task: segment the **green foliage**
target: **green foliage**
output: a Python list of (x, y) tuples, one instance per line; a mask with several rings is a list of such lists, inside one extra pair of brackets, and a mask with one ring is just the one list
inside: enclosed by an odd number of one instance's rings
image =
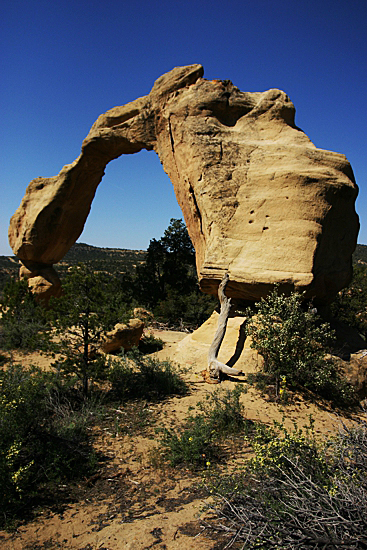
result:
[(19, 280), (11, 279), (5, 286), (2, 299), (0, 306), (1, 317), (0, 322), (0, 346), (5, 349), (13, 349), (32, 350), (46, 348), (48, 340), (48, 331), (49, 327), (46, 321), (44, 309), (36, 303), (35, 299), (28, 287), (26, 280)]
[(207, 423), (210, 424), (211, 430), (214, 430), (217, 437), (221, 438), (225, 438), (231, 435), (235, 435), (240, 434), (247, 430), (248, 424), (244, 415), (245, 414), (244, 407), (240, 400), (242, 394), (247, 392), (246, 388), (238, 384), (232, 389), (217, 389), (210, 394), (206, 395), (205, 400), (197, 402), (197, 406), (201, 413), (206, 419)]
[(331, 312), (338, 320), (348, 325), (357, 329), (364, 339), (367, 339), (367, 267), (358, 264), (354, 269), (353, 279), (349, 286), (341, 291), (339, 293), (331, 306)]
[(51, 300), (49, 316), (52, 320), (52, 324), (56, 331), (57, 337), (54, 348), (61, 356), (55, 365), (61, 371), (76, 375), (82, 382), (84, 395), (88, 395), (88, 385), (89, 379), (97, 379), (103, 377), (105, 368), (105, 361), (103, 357), (95, 357), (95, 353), (98, 348), (104, 334), (118, 321), (122, 322), (129, 317), (125, 306), (116, 303), (111, 295), (110, 286), (110, 279), (103, 274), (95, 273), (87, 266), (79, 265), (71, 269), (63, 287), (63, 294), (61, 298)]
[(289, 431), (281, 424), (275, 424), (274, 430), (258, 426), (248, 441), (252, 443), (255, 456), (244, 470), (231, 477), (212, 478), (211, 492), (216, 500), (215, 510), (221, 518), (221, 528), (232, 540), (228, 540), (228, 548), (234, 540), (245, 544), (245, 548), (282, 548), (290, 550), (294, 548), (356, 548), (366, 548), (367, 510), (367, 424), (363, 421), (359, 427), (343, 427), (337, 437), (320, 444), (315, 440), (312, 421), (305, 431), (295, 428)]
[(18, 277), (19, 269), (19, 264), (17, 258), (14, 256), (0, 256), (0, 301), (2, 301), (3, 293), (5, 287), (12, 279), (16, 279)]
[(299, 380), (310, 366), (322, 362), (325, 354), (325, 349), (332, 335), (329, 327), (326, 323), (318, 325), (315, 315), (311, 312), (302, 310), (302, 295), (293, 292), (290, 296), (279, 294), (277, 287), (267, 298), (256, 304), (257, 314), (251, 318), (246, 328), (253, 341), (253, 347), (259, 351), (264, 359), (264, 371), (279, 376), (284, 373), (290, 380), (294, 379)]
[(112, 396), (121, 400), (134, 399), (145, 399), (151, 401), (158, 400), (170, 395), (185, 395), (188, 391), (188, 387), (186, 383), (175, 366), (168, 361), (160, 361), (155, 359), (144, 357), (138, 352), (134, 352), (112, 361), (108, 370), (108, 379), (112, 385)]
[(249, 321), (247, 327), (248, 334), (252, 336), (252, 347), (258, 350), (264, 359), (263, 372), (271, 377), (275, 381), (278, 391), (282, 375), (286, 377), (287, 384), (291, 387), (302, 386), (342, 405), (353, 404), (354, 398), (352, 389), (339, 373), (337, 366), (329, 359), (324, 358), (334, 337), (329, 325), (325, 323), (311, 310), (304, 310), (303, 305), (303, 295), (294, 292), (289, 296), (281, 295), (276, 287), (266, 299), (256, 304), (257, 314), (252, 316)]
[(183, 294), (179, 291), (175, 290), (168, 286), (166, 296), (166, 298), (158, 303), (154, 310), (157, 320), (167, 323), (172, 327), (186, 328), (197, 327), (204, 323), (212, 313), (217, 304), (217, 299), (202, 293), (197, 289), (189, 294)]
[(0, 371), (0, 522), (6, 521), (37, 500), (50, 484), (88, 474), (92, 470), (95, 460), (94, 454), (88, 442), (86, 428), (90, 417), (80, 408), (74, 411), (69, 399), (63, 399), (63, 389), (52, 374), (46, 374), (35, 368), (27, 370), (19, 365), (9, 365)]
[(194, 289), (196, 285), (196, 279), (194, 269), (195, 253), (185, 226), (180, 219), (171, 219), (170, 226), (166, 229), (163, 237), (158, 241), (155, 239), (151, 240), (147, 252), (145, 265), (137, 269), (137, 273), (136, 290), (138, 295), (138, 299), (149, 307), (155, 307), (158, 302), (165, 299), (168, 288), (169, 287), (186, 294)]
[(137, 268), (137, 274), (134, 283), (135, 296), (138, 302), (151, 309), (160, 321), (168, 323), (172, 326), (198, 326), (210, 315), (217, 303), (215, 299), (202, 293), (198, 287), (195, 263), (195, 253), (186, 228), (182, 221), (178, 219), (171, 219), (169, 227), (165, 230), (164, 235), (160, 240), (152, 240), (148, 248), (145, 264)]
[(295, 464), (315, 480), (326, 483), (329, 475), (329, 470), (323, 448), (316, 440), (313, 426), (314, 422), (310, 416), (310, 425), (300, 429), (295, 423), (293, 430), (288, 430), (283, 423), (274, 422), (274, 428), (265, 427), (260, 424), (256, 426), (251, 438), (251, 444), (256, 456), (251, 459), (248, 466), (251, 471), (255, 473), (257, 477), (279, 474), (280, 469), (284, 475)]
[(143, 335), (139, 343), (139, 350), (142, 354), (146, 354), (153, 353), (160, 350), (164, 348), (164, 342), (160, 338), (156, 338), (154, 335), (150, 334), (148, 335)]
[(195, 416), (190, 415), (187, 420), (179, 431), (175, 430), (164, 429), (161, 444), (164, 451), (164, 455), (169, 461), (172, 466), (185, 465), (196, 467), (210, 466), (212, 462), (219, 460), (221, 456), (219, 442), (231, 435), (237, 435), (245, 433), (249, 427), (244, 415), (243, 407), (239, 400), (244, 389), (238, 385), (233, 391), (219, 389), (208, 395), (204, 401), (197, 404), (199, 411)]
[(211, 462), (218, 460), (219, 454), (218, 446), (215, 440), (215, 433), (207, 423), (203, 415), (189, 418), (186, 423), (182, 431), (178, 433), (174, 430), (164, 429), (161, 444), (164, 450), (164, 457), (169, 460), (171, 466), (183, 465), (197, 467), (210, 466)]

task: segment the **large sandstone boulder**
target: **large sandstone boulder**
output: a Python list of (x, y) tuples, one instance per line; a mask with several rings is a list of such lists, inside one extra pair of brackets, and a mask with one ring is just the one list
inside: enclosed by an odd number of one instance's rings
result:
[(120, 323), (116, 324), (114, 328), (106, 334), (105, 340), (101, 346), (101, 350), (105, 353), (112, 353), (123, 349), (127, 351), (131, 350), (133, 347), (137, 347), (143, 334), (144, 326), (144, 322), (139, 319), (130, 319), (129, 324)]
[(115, 107), (98, 118), (83, 143), (81, 154), (72, 164), (65, 166), (57, 177), (37, 178), (29, 184), (23, 201), (10, 221), (9, 240), (14, 252), (31, 272), (34, 264), (48, 266), (60, 261), (82, 232), (97, 187), (102, 178), (106, 164), (114, 158), (146, 149), (156, 151), (172, 183), (196, 251), (197, 267), (201, 287), (204, 292), (215, 294), (224, 273), (229, 272), (228, 295), (238, 299), (254, 300), (266, 295), (273, 283), (279, 283), (284, 290), (304, 290), (319, 303), (328, 302), (351, 278), (351, 256), (355, 247), (359, 225), (354, 206), (357, 190), (351, 167), (344, 155), (318, 149), (294, 123), (295, 108), (286, 94), (276, 89), (256, 93), (242, 92), (228, 80), (205, 81), (201, 64), (174, 69), (157, 80), (149, 94), (121, 107)]
[[(228, 318), (226, 331), (219, 351), (218, 358), (223, 363), (236, 368), (244, 374), (255, 373), (263, 366), (263, 358), (256, 350), (251, 348), (251, 338), (246, 336), (244, 329), (245, 325), (246, 317), (238, 315), (235, 315)], [(207, 321), (206, 321), (196, 330), (182, 339), (170, 354), (170, 359), (184, 366), (191, 368), (194, 372), (199, 373), (207, 367), (208, 359), (208, 353), (217, 329), (219, 315), (215, 310)], [(158, 353), (160, 358), (165, 358), (165, 349)]]

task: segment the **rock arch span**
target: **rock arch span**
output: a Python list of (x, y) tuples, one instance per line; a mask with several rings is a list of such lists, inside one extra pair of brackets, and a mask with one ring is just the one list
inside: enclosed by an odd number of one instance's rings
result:
[(123, 106), (111, 109), (98, 118), (83, 142), (80, 156), (71, 164), (65, 166), (56, 177), (37, 178), (30, 183), (20, 206), (10, 220), (9, 243), (23, 265), (21, 272), (31, 281), (43, 281), (47, 292), (56, 292), (60, 283), (52, 265), (60, 261), (82, 232), (97, 187), (102, 179), (107, 163), (124, 154), (134, 154), (144, 149), (156, 151), (172, 183), (196, 252), (197, 268), (202, 291), (215, 294), (224, 273), (230, 274), (226, 294), (237, 299), (255, 300), (265, 295), (274, 283), (280, 283), (284, 288), (303, 290), (320, 302), (327, 302), (351, 277), (351, 255), (355, 248), (359, 225), (354, 206), (358, 191), (350, 165), (344, 155), (318, 149), (294, 123), (295, 108), (285, 93), (276, 89), (256, 93), (242, 92), (227, 80), (205, 80), (201, 64), (175, 68), (158, 79), (149, 94)]

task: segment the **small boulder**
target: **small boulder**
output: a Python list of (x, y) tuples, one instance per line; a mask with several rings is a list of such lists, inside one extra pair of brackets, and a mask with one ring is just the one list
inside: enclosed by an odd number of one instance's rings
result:
[(61, 283), (60, 285), (56, 285), (52, 282), (44, 277), (40, 276), (29, 278), (28, 285), (35, 297), (36, 302), (41, 304), (45, 307), (47, 307), (51, 297), (55, 297), (57, 298), (61, 296), (62, 292)]
[(148, 321), (152, 321), (154, 318), (154, 314), (144, 308), (140, 307), (136, 307), (133, 311), (134, 318), (137, 318), (141, 320), (146, 322)]
[(360, 400), (364, 400), (367, 396), (367, 350), (360, 350), (359, 352), (351, 354), (349, 361), (343, 361), (340, 365), (342, 371), (349, 383), (353, 386), (355, 391), (357, 395)]
[(101, 350), (105, 353), (114, 353), (122, 348), (126, 351), (130, 350), (134, 347), (139, 345), (139, 342), (143, 334), (144, 326), (144, 322), (139, 319), (130, 319), (128, 324), (119, 323), (115, 325), (114, 329), (107, 333), (105, 342), (101, 346)]
[(35, 297), (36, 301), (46, 307), (47, 307), (51, 297), (61, 297), (62, 291), (61, 282), (55, 270), (50, 266), (39, 264), (35, 264), (29, 263), (28, 266), (21, 264), (19, 275), (21, 279), (28, 279), (28, 285)]

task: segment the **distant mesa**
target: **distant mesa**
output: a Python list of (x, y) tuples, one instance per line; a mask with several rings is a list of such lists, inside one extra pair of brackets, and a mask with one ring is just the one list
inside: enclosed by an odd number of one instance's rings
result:
[(57, 275), (52, 266), (61, 260), (82, 232), (96, 190), (108, 162), (124, 154), (136, 153), (143, 149), (156, 151), (172, 183), (196, 252), (197, 271), (203, 292), (215, 294), (224, 273), (229, 272), (228, 295), (238, 299), (255, 300), (265, 296), (274, 283), (279, 283), (284, 290), (303, 290), (318, 303), (326, 303), (351, 280), (352, 254), (356, 246), (359, 223), (354, 204), (358, 191), (350, 164), (344, 155), (316, 148), (294, 122), (295, 107), (286, 94), (277, 89), (260, 92), (242, 92), (228, 80), (205, 80), (201, 64), (175, 68), (158, 79), (149, 94), (123, 106), (111, 109), (97, 119), (83, 143), (81, 154), (72, 164), (65, 166), (56, 177), (37, 178), (30, 183), (20, 206), (10, 221), (9, 240), (14, 252), (26, 267), (29, 278), (44, 276), (57, 291)]

